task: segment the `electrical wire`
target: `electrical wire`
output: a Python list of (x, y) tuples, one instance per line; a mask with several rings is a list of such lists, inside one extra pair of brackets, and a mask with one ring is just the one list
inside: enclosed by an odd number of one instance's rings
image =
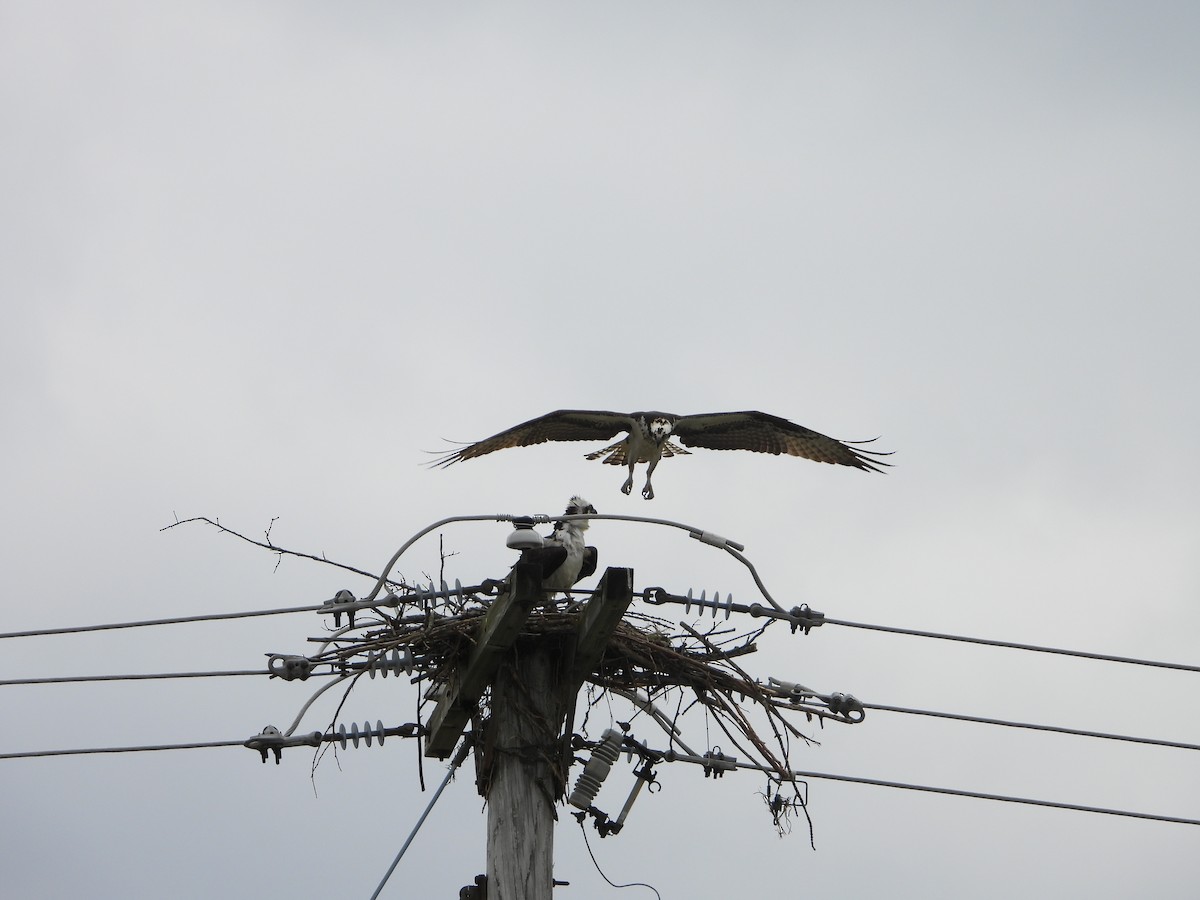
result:
[(672, 742), (680, 747), (687, 753), (692, 754), (696, 752), (683, 742), (681, 733), (672, 719), (663, 712), (651, 701), (649, 697), (636, 689), (628, 690), (613, 686), (609, 690), (627, 700), (649, 715), (667, 735)]
[[(961, 789), (897, 782), (858, 776), (852, 776), (791, 769), (790, 773), (794, 778), (819, 779), (987, 800), (1170, 823), (1200, 826), (1200, 819), (1169, 816), (1158, 814), (980, 792)], [(0, 754), (0, 760), (75, 755), (111, 754), (228, 747), (245, 747), (245, 740), (222, 741), (60, 750), (30, 751)], [(460, 749), (443, 781), (372, 897), (376, 898), (459, 765), (465, 760), (470, 747), (464, 744)], [(671, 751), (659, 754), (668, 762), (673, 761), (704, 763), (702, 758), (691, 759)], [(761, 768), (753, 763), (734, 762), (732, 767), (756, 769)]]
[(300, 710), (288, 729), (283, 733), (285, 737), (291, 736), (299, 725), (305, 714), (315, 701), (326, 691), (349, 678), (364, 674), (361, 672), (355, 673), (344, 673), (334, 680), (327, 683), (317, 690), (305, 703)]
[(1200, 826), (1200, 819), (1195, 819), (1116, 809), (980, 792), (959, 789), (897, 782), (863, 777), (794, 770), (790, 773), (797, 778), (830, 780), (874, 786), (965, 797), (969, 798), (1029, 805), (1105, 815), (1156, 821), (1168, 823)]
[[(439, 527), (451, 523), (477, 521), (511, 522), (518, 519), (531, 519), (536, 523), (595, 519), (634, 522), (667, 526), (687, 531), (691, 537), (726, 551), (747, 567), (764, 598), (779, 612), (786, 612), (767, 590), (753, 564), (741, 553), (744, 545), (696, 527), (666, 519), (615, 514), (597, 514), (516, 516), (511, 514), (486, 514), (447, 517), (430, 524), (413, 535), (393, 554), (369, 594), (353, 607), (369, 606), (387, 581), (390, 571), (402, 555), (419, 539)], [(1068, 656), (1095, 660), (1194, 672), (1200, 672), (1200, 665), (1167, 662), (1013, 642), (827, 618), (822, 615), (816, 624), (840, 625), (845, 627)], [(68, 634), (169, 624), (177, 624), (267, 616), (299, 612), (330, 611), (328, 604), (309, 606), (167, 618), (129, 622), (20, 631), (0, 634), (0, 639)]]
[[(0, 680), (0, 686), (53, 684), (62, 683), (75, 683), (172, 679), (271, 675), (271, 671), (264, 669), (256, 670), (239, 670), (204, 672), (162, 673), (152, 673), (112, 675), (68, 676), (16, 679)], [(310, 677), (314, 675), (333, 673), (310, 673)]]
[(1189, 750), (1200, 750), (1200, 744), (1181, 742), (1095, 731), (1070, 728), (1059, 726), (1021, 722), (985, 717), (862, 702), (861, 706), (865, 709), (962, 721), (1086, 737)]
[[(1051, 654), (1102, 661), (1200, 673), (1200, 665), (1179, 663), (1060, 648), (890, 626), (878, 625), (824, 617), (821, 623), (866, 630)], [(308, 606), (210, 614), (83, 626), (74, 626), (0, 633), (0, 639), (73, 634), (163, 625), (216, 621), (318, 611), (329, 611), (330, 607), (324, 604)], [(646, 521), (638, 517), (606, 516), (586, 516), (586, 518), (610, 518)], [(494, 520), (494, 516), (470, 518)], [(1, 684), (26, 682), (0, 682)]]
[[(520, 516), (512, 514), (470, 515), (451, 516), (434, 522), (412, 535), (393, 555), (384, 567), (374, 587), (363, 601), (373, 600), (386, 583), (391, 570), (399, 559), (417, 540), (444, 525), (461, 522), (491, 521), (496, 522), (512, 522), (519, 519), (532, 520), (536, 525), (560, 521), (593, 520), (610, 520), (662, 525), (688, 531), (692, 537), (731, 552), (749, 567), (761, 589), (762, 585), (752, 565), (735, 551), (744, 550), (744, 545), (721, 537), (705, 530), (667, 519), (616, 514), (573, 514)], [(765, 596), (777, 607), (762, 587)]]
[(82, 626), (74, 626), (0, 633), (0, 639), (41, 636), (60, 635), (163, 625), (225, 620), (317, 611), (330, 609), (322, 604), (309, 606), (238, 612), (209, 614)]
[(420, 734), (420, 726), (414, 723), (393, 728), (371, 727), (369, 723), (364, 723), (364, 730), (360, 732), (356, 725), (348, 732), (343, 725), (334, 734), (331, 724), (329, 733), (312, 732), (290, 742), (280, 741), (277, 732), (274, 738), (265, 733), (246, 740), (196, 742), (99, 748), (88, 748), (0, 753), (0, 760), (41, 757), (125, 753), (191, 749), (203, 749), (238, 746), (259, 750), (264, 753), (272, 747), (313, 746), (336, 741), (344, 744), (348, 738), (357, 748), (360, 735), (369, 747), (374, 738), (382, 745), (386, 736), (412, 737)]
[[(485, 521), (502, 522), (522, 518), (533, 518), (535, 522), (546, 523), (559, 520), (600, 519), (658, 524), (682, 529), (703, 542), (726, 549), (747, 565), (761, 587), (761, 582), (751, 564), (734, 551), (744, 549), (743, 545), (724, 539), (698, 528), (670, 520), (613, 514), (597, 514), (523, 517), (509, 514), (486, 514), (447, 517), (423, 528), (406, 541), (392, 556), (370, 592), (354, 607), (369, 606), (388, 580), (391, 569), (407, 549), (419, 539), (439, 527), (456, 522)], [(164, 618), (126, 622), (27, 630), (0, 634), (0, 640), (13, 638), (60, 635), (163, 625), (225, 620), (317, 611), (330, 611), (330, 607), (324, 604), (306, 606)]]
[(822, 623), (867, 630), (998, 647), (1128, 664), (1194, 672), (1200, 672), (1200, 665), (1165, 662), (1115, 655), (1090, 652), (974, 637), (848, 621), (824, 617)]
[[(798, 770), (788, 770), (787, 774), (793, 779), (820, 779), (948, 795), (1106, 815), (1200, 826), (1200, 819), (1169, 816), (1159, 814), (1004, 795), (936, 786), (922, 785), (863, 777)], [(667, 762), (684, 762), (707, 767), (712, 765), (711, 758), (685, 755), (672, 750), (664, 751), (650, 751)], [(778, 773), (773, 769), (754, 762), (747, 762), (735, 759), (725, 761), (722, 765), (727, 768), (763, 771), (778, 777)]]
[(441, 795), (458, 768), (465, 760), (472, 746), (472, 738), (469, 732), (465, 737), (460, 748), (452, 760), (446, 775), (434, 794), (374, 892), (369, 900), (377, 900), (385, 885)]
[(0, 760), (8, 759), (97, 754), (110, 754), (191, 749), (204, 749), (222, 747), (245, 747), (245, 740), (201, 742), (120, 747), (33, 751), (10, 753), (0, 753)]
[[(1200, 672), (1200, 665), (1184, 664), (889, 626), (877, 625), (822, 617), (822, 623), (866, 630), (1089, 659), (1183, 671)], [(250, 618), (301, 612), (328, 611), (327, 603), (307, 606), (177, 617), (148, 620), (0, 633), (0, 639), (82, 633), (161, 625)], [(1200, 749), (1200, 745), (1125, 735), (878, 704), (863, 704), (864, 709), (931, 717), (1192, 750)], [(818, 773), (795, 772), (796, 776), (826, 779), (1106, 814), (1199, 825), (1200, 820), (1188, 819), (943, 788)], [(767, 591), (752, 564), (739, 552), (743, 546), (702, 530), (666, 519), (608, 514), (534, 516), (536, 522), (595, 518), (665, 525), (686, 530), (694, 538), (726, 550), (748, 568), (763, 595), (778, 611), (782, 609)], [(84, 676), (0, 680), (0, 686), (15, 685), (237, 676), (272, 674), (267, 669), (211, 672)], [(31, 757), (243, 746), (241, 741), (42, 751), (0, 754), (0, 760)], [(416, 533), (393, 555), (371, 593), (362, 602), (371, 601), (382, 588), (393, 565), (416, 540), (443, 525), (463, 521), (511, 521), (517, 517), (506, 515), (449, 516)], [(350, 676), (344, 675), (323, 686), (306, 703), (286, 733), (291, 734), (309, 707), (324, 691)], [(399, 862), (399, 855), (384, 881)]]
[(600, 867), (592, 850), (583, 821), (579, 821), (585, 845), (593, 863), (597, 871), (604, 880), (612, 887), (616, 889), (620, 889), (634, 887), (643, 887), (647, 888), (651, 891), (661, 900), (661, 895), (655, 887), (647, 883), (637, 882), (622, 884), (616, 884), (606, 875)]

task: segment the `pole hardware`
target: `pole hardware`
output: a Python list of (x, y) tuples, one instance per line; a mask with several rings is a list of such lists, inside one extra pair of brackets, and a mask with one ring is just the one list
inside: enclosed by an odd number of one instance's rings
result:
[(722, 778), (725, 772), (736, 768), (737, 757), (724, 755), (719, 746), (714, 746), (712, 750), (706, 752), (702, 757), (707, 761), (703, 765), (704, 777)]
[(414, 722), (394, 727), (384, 727), (380, 720), (373, 726), (366, 721), (361, 728), (354, 722), (349, 729), (343, 724), (334, 732), (323, 734), (317, 731), (302, 734), (285, 736), (274, 726), (268, 725), (258, 734), (246, 740), (243, 745), (259, 752), (263, 763), (267, 762), (268, 754), (273, 754), (277, 765), (281, 763), (282, 748), (304, 746), (316, 747), (325, 742), (338, 741), (343, 750), (348, 742), (357, 748), (361, 739), (369, 748), (375, 740), (382, 746), (386, 737), (424, 737), (427, 733), (425, 727)]
[(281, 752), (284, 747), (303, 746), (318, 746), (322, 741), (322, 736), (320, 732), (315, 732), (299, 735), (284, 736), (275, 726), (268, 725), (257, 735), (246, 740), (243, 745), (260, 753), (264, 764), (267, 760), (268, 752), (273, 752), (277, 766), (281, 761)]
[(801, 629), (807, 636), (813, 627), (818, 627), (824, 623), (824, 614), (811, 609), (806, 603), (788, 610), (756, 603), (747, 604), (734, 602), (731, 592), (722, 600), (720, 592), (714, 592), (713, 598), (709, 599), (706, 591), (702, 591), (698, 598), (689, 587), (686, 595), (673, 594), (660, 587), (648, 587), (641, 593), (641, 599), (652, 606), (670, 603), (685, 605), (685, 613), (690, 614), (694, 606), (700, 615), (709, 610), (715, 620), (721, 611), (728, 620), (732, 613), (745, 613), (754, 618), (765, 617), (788, 622), (793, 633)]
[(836, 692), (829, 694), (823, 694), (803, 685), (778, 679), (771, 675), (764, 689), (777, 696), (789, 701), (789, 707), (807, 712), (814, 712), (822, 716), (827, 715), (826, 710), (814, 710), (808, 704), (814, 700), (824, 704), (828, 712), (841, 721), (851, 724), (861, 723), (865, 717), (865, 710), (862, 703), (851, 694)]
[(277, 677), (286, 681), (301, 680), (307, 680), (312, 671), (313, 661), (305, 656), (273, 653), (268, 655), (268, 667), (271, 677)]
[[(337, 592), (333, 598), (324, 601), (323, 606), (329, 609), (322, 609), (322, 612), (332, 612), (335, 628), (340, 628), (341, 622), (342, 608), (357, 602), (352, 592), (343, 588)], [(347, 610), (349, 627), (353, 627), (356, 606)]]
[(475, 876), (473, 885), (464, 886), (460, 889), (459, 896), (460, 900), (487, 900), (487, 876), (483, 874)]
[(595, 799), (601, 785), (608, 775), (612, 765), (620, 755), (624, 735), (619, 731), (610, 728), (604, 731), (598, 744), (593, 750), (592, 756), (585, 765), (568, 800), (571, 805), (582, 810), (588, 809)]
[(349, 627), (353, 627), (356, 610), (384, 607), (393, 608), (409, 603), (425, 608), (435, 600), (456, 599), (463, 601), (470, 599), (479, 600), (478, 595), (494, 596), (504, 584), (504, 580), (486, 579), (480, 584), (464, 587), (457, 578), (452, 586), (443, 580), (438, 587), (431, 580), (426, 586), (416, 585), (403, 594), (392, 592), (381, 598), (357, 599), (351, 591), (344, 589), (337, 592), (334, 597), (323, 602), (319, 612), (333, 615), (334, 628), (340, 628), (343, 613), (347, 615)]

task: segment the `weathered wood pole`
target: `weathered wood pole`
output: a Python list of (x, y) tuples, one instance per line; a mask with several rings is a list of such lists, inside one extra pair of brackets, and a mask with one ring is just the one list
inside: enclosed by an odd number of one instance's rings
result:
[[(611, 636), (632, 600), (633, 571), (625, 568), (609, 568), (582, 612), (576, 613), (575, 634), (569, 638), (527, 635), (514, 640), (494, 676), (484, 752), (491, 765), (484, 764), (488, 810), (487, 857), (487, 900), (550, 900), (553, 888), (553, 836), (557, 803), (565, 787), (569, 758), (564, 760), (563, 727), (568, 712), (573, 712), (579, 688), (600, 659)], [(519, 602), (540, 584), (540, 578), (523, 573), (521, 578), (514, 578), (514, 593)]]
[(487, 895), (490, 900), (551, 900), (553, 885), (553, 840), (556, 800), (562, 784), (555, 771), (559, 748), (558, 739), (563, 717), (559, 679), (559, 643), (544, 638), (532, 643), (521, 642), (511, 664), (502, 665), (493, 684), (491, 706), (493, 757), (488, 794), (487, 869)]

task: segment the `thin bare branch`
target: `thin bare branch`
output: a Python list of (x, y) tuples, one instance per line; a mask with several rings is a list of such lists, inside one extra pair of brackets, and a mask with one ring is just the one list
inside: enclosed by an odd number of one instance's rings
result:
[[(215, 528), (219, 531), (276, 554), (281, 560), (283, 556), (291, 556), (321, 563), (374, 580), (378, 580), (378, 575), (359, 568), (331, 560), (322, 555), (317, 555), (283, 548), (274, 544), (271, 540), (270, 533), (278, 517), (272, 518), (264, 534), (265, 542), (254, 539), (221, 524), (216, 520), (202, 516), (198, 516), (180, 520), (177, 517), (175, 522), (160, 529), (160, 533), (182, 525), (197, 523), (203, 523)], [(388, 582), (389, 584), (404, 585), (403, 581)]]

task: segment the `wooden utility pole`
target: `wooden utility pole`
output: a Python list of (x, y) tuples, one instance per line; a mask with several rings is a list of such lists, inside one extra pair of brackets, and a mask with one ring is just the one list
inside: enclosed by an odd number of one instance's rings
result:
[(564, 791), (568, 775), (563, 750), (563, 722), (573, 712), (579, 688), (598, 663), (612, 633), (632, 600), (633, 570), (622, 568), (608, 568), (591, 598), (574, 616), (574, 630), (565, 640), (560, 636), (541, 636), (517, 643), (511, 661), (501, 667), (493, 683), (491, 702), (491, 768), (488, 789), (487, 900), (550, 900), (553, 887), (553, 830), (557, 814), (555, 808)]
[(607, 642), (632, 600), (632, 569), (608, 568), (589, 601), (573, 615), (574, 626), (569, 634), (544, 635), (524, 628), (535, 604), (543, 600), (539, 565), (519, 562), (485, 617), (470, 656), (451, 676), (431, 720), (426, 755), (444, 757), (450, 753), (490, 682), (489, 718), (482, 737), (475, 736), (477, 778), (488, 803), (487, 900), (551, 900), (553, 885), (553, 829), (557, 816), (555, 806), (565, 790), (569, 758), (563, 751), (563, 722), (574, 709), (578, 690), (600, 660)]
[(559, 730), (563, 717), (557, 657), (543, 637), (532, 647), (517, 650), (518, 658), (500, 669), (492, 689), (491, 733), (488, 739), (492, 756), (488, 789), (487, 856), (487, 897), (491, 900), (551, 900), (553, 879), (553, 830), (556, 817), (555, 804), (561, 789)]
[(442, 758), (449, 756), (475, 709), (484, 690), (493, 678), (502, 660), (506, 657), (536, 602), (541, 599), (541, 566), (518, 561), (506, 581), (506, 587), (491, 605), (476, 636), (474, 648), (465, 664), (452, 673), (444, 692), (431, 716), (425, 755)]

